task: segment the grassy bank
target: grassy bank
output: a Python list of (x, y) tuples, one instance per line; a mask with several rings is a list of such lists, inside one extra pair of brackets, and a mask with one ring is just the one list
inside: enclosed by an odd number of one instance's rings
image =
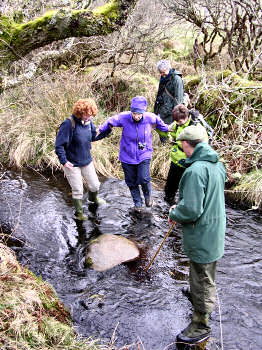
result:
[(20, 266), (11, 250), (3, 244), (0, 243), (0, 254), (1, 258), (0, 269), (0, 341), (0, 348), (8, 350), (30, 350), (34, 349), (45, 350), (51, 349), (72, 350), (109, 350), (113, 348), (103, 344), (100, 340), (87, 339), (83, 340), (78, 338), (72, 326), (68, 312), (58, 298), (52, 287), (41, 279), (37, 277), (25, 268)]
[(242, 176), (240, 178), (237, 184), (233, 188), (232, 190), (226, 190), (227, 195), (231, 200), (231, 198), (235, 201), (241, 203), (245, 203), (253, 209), (258, 209), (262, 211), (262, 170), (258, 169)]
[[(49, 169), (56, 170), (61, 168), (54, 151), (54, 143), (57, 130), (61, 122), (71, 114), (73, 104), (77, 99), (85, 97), (93, 97), (100, 107), (98, 115), (93, 120), (97, 126), (113, 113), (130, 109), (130, 99), (139, 93), (147, 97), (149, 104), (149, 110), (152, 110), (158, 84), (156, 77), (140, 73), (128, 72), (125, 77), (117, 76), (113, 78), (106, 77), (106, 71), (100, 67), (87, 73), (61, 72), (51, 76), (44, 76), (17, 88), (7, 91), (1, 96), (0, 117), (1, 144), (0, 149), (0, 160), (3, 165), (19, 168), (27, 166), (42, 170)], [(227, 186), (234, 191), (234, 186), (242, 185), (236, 189), (237, 196), (255, 206), (261, 206), (261, 197), (262, 177), (259, 171), (262, 165), (262, 130), (260, 113), (262, 102), (262, 89), (258, 82), (252, 82), (228, 71), (216, 72), (208, 76), (186, 76), (185, 81), (186, 89), (191, 95), (192, 105), (199, 109), (214, 128), (215, 134), (213, 146), (220, 155), (226, 166), (228, 179)], [(115, 129), (110, 137), (93, 144), (93, 155), (97, 171), (102, 175), (110, 177), (122, 178), (123, 174), (118, 160), (120, 129)], [(161, 180), (165, 180), (169, 167), (169, 152), (171, 145), (160, 145), (158, 134), (154, 133), (153, 138), (154, 150), (151, 167), (152, 177)], [(250, 182), (245, 175), (256, 172), (256, 186), (252, 189)], [(252, 194), (254, 188), (256, 195)], [(246, 195), (241, 196), (240, 192)]]

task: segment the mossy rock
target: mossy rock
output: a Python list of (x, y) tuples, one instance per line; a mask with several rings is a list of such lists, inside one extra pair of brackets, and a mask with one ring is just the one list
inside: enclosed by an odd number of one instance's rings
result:
[(202, 77), (200, 76), (197, 76), (190, 78), (190, 81), (188, 77), (184, 79), (185, 86), (185, 90), (188, 91), (195, 89), (200, 84), (202, 80)]
[[(247, 79), (229, 70), (225, 70), (221, 72), (217, 72), (211, 76), (208, 77), (209, 82), (213, 85), (211, 90), (209, 87), (205, 89), (202, 83), (202, 79), (201, 75), (188, 77), (184, 78), (185, 86), (185, 90), (193, 94), (197, 91), (201, 91), (196, 107), (204, 116), (208, 115), (207, 121), (213, 126), (215, 126), (221, 110), (223, 110), (226, 103), (228, 111), (224, 111), (223, 116), (224, 123), (222, 129), (229, 131), (237, 119), (237, 116), (243, 114), (243, 109), (247, 107), (248, 111), (246, 114), (246, 121), (250, 122), (259, 123), (260, 116), (255, 111), (259, 110), (262, 103), (262, 90), (260, 82)], [(223, 81), (223, 85), (217, 83), (217, 81)]]
[(158, 80), (151, 76), (146, 74), (139, 73), (129, 76), (128, 74), (124, 75), (119, 73), (114, 77), (106, 77), (102, 80), (100, 79), (96, 81), (92, 84), (92, 89), (94, 92), (94, 94), (100, 94), (100, 104), (102, 108), (109, 112), (129, 110), (130, 108), (131, 99), (138, 95), (142, 95), (147, 98), (148, 104), (148, 110), (151, 110), (156, 96), (158, 85)]

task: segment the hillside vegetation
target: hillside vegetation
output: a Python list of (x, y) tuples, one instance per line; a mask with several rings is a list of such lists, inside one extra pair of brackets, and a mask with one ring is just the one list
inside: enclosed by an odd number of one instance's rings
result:
[[(159, 59), (169, 59), (173, 67), (182, 72), (186, 90), (191, 97), (191, 107), (198, 108), (215, 130), (213, 146), (226, 166), (227, 173), (226, 194), (234, 200), (247, 203), (253, 209), (262, 208), (262, 132), (261, 113), (262, 107), (261, 2), (254, 0), (245, 1), (223, 0), (212, 2), (189, 0), (113, 0), (108, 4), (101, 0), (67, 0), (63, 1), (49, 0), (3, 0), (1, 5), (0, 22), (0, 53), (2, 65), (0, 70), (0, 164), (2, 168), (20, 169), (25, 167), (40, 171), (63, 171), (54, 150), (54, 142), (60, 123), (71, 114), (74, 102), (80, 98), (93, 97), (99, 106), (99, 114), (93, 119), (96, 127), (112, 114), (129, 109), (131, 98), (137, 95), (144, 95), (148, 100), (149, 110), (152, 111), (159, 80), (156, 64)], [(102, 345), (102, 340), (79, 339), (73, 329), (68, 312), (58, 299), (52, 287), (18, 264), (12, 251), (0, 243), (0, 348), (7, 350), (79, 350), (114, 350), (114, 344)], [(123, 173), (118, 159), (120, 130), (115, 129), (110, 137), (93, 144), (92, 152), (97, 172), (107, 177), (123, 178)], [(161, 145), (158, 136), (155, 132), (152, 137), (154, 150), (151, 165), (153, 181), (164, 183), (168, 172), (170, 144)], [(79, 38), (71, 37), (75, 27), (78, 27)], [(27, 41), (23, 43), (23, 28), (27, 28)], [(39, 34), (29, 35), (35, 29)], [(57, 30), (52, 36), (52, 28)], [(206, 16), (207, 11), (213, 15)], [(57, 27), (58, 22), (63, 29)]]

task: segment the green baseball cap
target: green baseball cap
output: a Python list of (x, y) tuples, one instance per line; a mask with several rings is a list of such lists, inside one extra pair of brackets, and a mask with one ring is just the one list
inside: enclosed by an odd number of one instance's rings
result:
[(198, 124), (197, 125), (193, 125), (189, 126), (184, 129), (183, 130), (178, 137), (177, 140), (184, 141), (190, 141), (199, 140), (203, 142), (208, 142), (208, 136), (206, 130), (202, 125)]

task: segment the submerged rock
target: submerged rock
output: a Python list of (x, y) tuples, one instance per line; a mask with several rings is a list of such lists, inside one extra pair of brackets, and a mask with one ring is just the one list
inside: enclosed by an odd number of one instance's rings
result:
[(96, 239), (90, 242), (87, 252), (86, 257), (86, 261), (94, 270), (99, 271), (104, 271), (124, 262), (133, 261), (139, 257), (139, 250), (135, 243), (124, 237), (111, 234), (103, 234)]

